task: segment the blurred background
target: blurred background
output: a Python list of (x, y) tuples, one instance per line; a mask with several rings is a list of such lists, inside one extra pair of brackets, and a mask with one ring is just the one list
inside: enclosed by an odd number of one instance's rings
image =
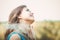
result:
[(33, 24), (34, 27), (33, 28), (36, 35), (35, 34), (36, 40), (60, 40), (60, 0), (0, 0), (0, 40), (4, 40), (4, 36), (6, 29), (6, 28), (8, 24), (8, 21), (7, 23), (9, 16), (9, 15), (13, 9), (21, 5), (27, 5), (27, 6), (31, 11), (32, 13), (33, 11), (34, 15), (35, 19), (34, 17), (35, 21)]
[(54, 21), (55, 20), (60, 20), (60, 0), (0, 0), (0, 21), (7, 21), (9, 16), (9, 15), (13, 9), (21, 5), (27, 5), (27, 6), (31, 11), (32, 12), (34, 13), (35, 21), (41, 21), (46, 20), (50, 20)]
[[(37, 21), (32, 24), (33, 25), (33, 29), (35, 33), (35, 36), (36, 40), (60, 40), (60, 21)], [(5, 20), (5, 22), (0, 22), (0, 40), (4, 40), (4, 35), (6, 31), (7, 26), (8, 28), (8, 24)]]

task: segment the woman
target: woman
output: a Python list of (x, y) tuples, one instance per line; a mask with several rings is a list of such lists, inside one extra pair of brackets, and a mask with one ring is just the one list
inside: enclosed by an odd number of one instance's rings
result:
[(26, 5), (22, 5), (14, 9), (11, 13), (9, 17), (9, 25), (10, 25), (8, 29), (5, 34), (5, 40), (35, 40), (33, 34), (32, 30), (32, 26), (30, 26), (34, 21), (34, 17), (32, 12), (31, 14), (31, 12), (27, 7)]

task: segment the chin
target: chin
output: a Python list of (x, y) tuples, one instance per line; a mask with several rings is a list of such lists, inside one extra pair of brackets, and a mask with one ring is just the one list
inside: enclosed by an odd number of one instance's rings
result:
[(32, 24), (34, 21), (34, 19), (29, 19), (26, 21), (28, 21)]
[(35, 22), (33, 21), (35, 20), (31, 21), (31, 23)]

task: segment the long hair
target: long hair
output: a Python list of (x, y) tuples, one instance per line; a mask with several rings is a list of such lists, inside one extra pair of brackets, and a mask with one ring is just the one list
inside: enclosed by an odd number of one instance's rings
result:
[(24, 5), (22, 5), (18, 7), (13, 10), (10, 15), (9, 18), (8, 22), (11, 23), (19, 23), (19, 18), (18, 17), (21, 13), (24, 7), (27, 7)]
[[(13, 10), (9, 16), (9, 21), (8, 19), (9, 24), (15, 23), (19, 23), (19, 18), (18, 17), (21, 13), (24, 7), (27, 7), (24, 5), (22, 5), (18, 7)], [(12, 32), (15, 30), (13, 29), (9, 29), (7, 30), (6, 31), (5, 36), (5, 40), (7, 40), (7, 36)]]

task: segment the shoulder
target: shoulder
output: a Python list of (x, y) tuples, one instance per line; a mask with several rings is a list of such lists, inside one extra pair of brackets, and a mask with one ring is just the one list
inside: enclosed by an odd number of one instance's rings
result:
[(7, 40), (25, 40), (24, 36), (16, 32), (13, 32), (8, 35)]
[(19, 33), (13, 32), (11, 33), (7, 36), (7, 40), (20, 40), (20, 36), (17, 34)]
[(21, 40), (20, 36), (17, 34), (13, 34), (10, 38), (10, 40)]

